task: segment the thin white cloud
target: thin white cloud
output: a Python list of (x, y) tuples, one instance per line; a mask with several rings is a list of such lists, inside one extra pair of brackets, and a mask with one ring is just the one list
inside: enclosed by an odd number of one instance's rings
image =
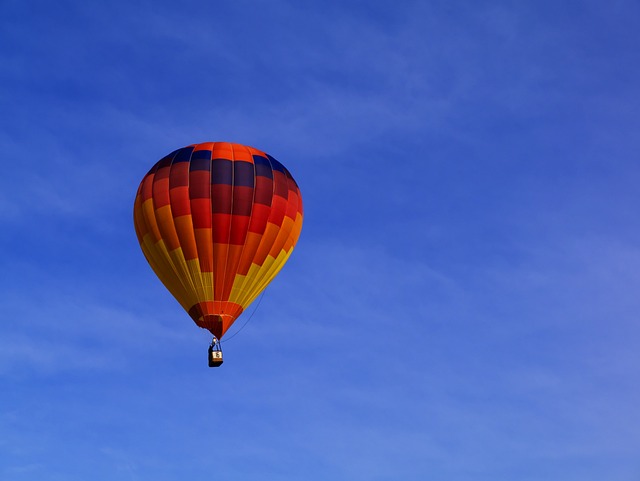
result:
[(0, 343), (0, 373), (6, 376), (23, 372), (53, 373), (81, 371), (123, 369), (142, 353), (158, 355), (165, 345), (178, 345), (189, 340), (190, 319), (185, 314), (184, 327), (177, 323), (174, 327), (163, 323), (154, 316), (131, 312), (124, 309), (98, 303), (79, 291), (76, 295), (66, 294), (52, 284), (42, 284), (38, 293), (28, 298), (20, 297), (5, 298), (1, 303), (3, 311), (2, 339)]

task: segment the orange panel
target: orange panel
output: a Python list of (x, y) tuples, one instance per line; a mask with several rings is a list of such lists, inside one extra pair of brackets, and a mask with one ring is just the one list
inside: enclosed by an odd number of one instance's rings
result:
[(214, 143), (212, 142), (204, 142), (206, 143), (194, 144), (193, 143), (194, 149), (194, 153), (195, 151), (208, 150), (212, 150), (213, 148)]
[(229, 244), (213, 244), (213, 259), (214, 293), (214, 300), (226, 300), (223, 296), (224, 288), (224, 281), (226, 269), (226, 265), (229, 248)]
[(245, 276), (248, 272), (254, 260), (257, 251), (259, 247), (262, 236), (262, 234), (258, 234), (249, 232), (246, 239), (244, 251), (242, 253), (241, 259), (240, 263), (238, 267), (238, 273)]
[(224, 286), (221, 299), (229, 299), (229, 298), (233, 285), (238, 269), (238, 267), (244, 246), (238, 245), (229, 245), (227, 264), (225, 269)]
[(233, 160), (240, 160), (249, 162), (253, 164), (253, 158), (249, 150), (244, 147), (234, 143), (233, 149), (233, 153), (234, 157)]
[(197, 249), (197, 254), (200, 264), (201, 272), (205, 272), (212, 273), (214, 268), (213, 266), (212, 243), (212, 237), (211, 230), (207, 228), (203, 229), (194, 229), (195, 238)]
[(190, 260), (198, 258), (198, 251), (192, 222), (190, 214), (189, 215), (181, 216), (174, 219), (176, 231), (179, 239), (180, 246), (182, 247), (184, 256), (186, 260)]
[(233, 152), (231, 144), (223, 142), (216, 142), (213, 147), (213, 151), (212, 155), (212, 159), (221, 158), (233, 160)]
[(145, 220), (151, 234), (154, 243), (157, 243), (161, 238), (161, 234), (158, 227), (154, 209), (153, 204), (153, 199), (149, 199), (144, 201), (142, 205), (142, 214)]
[(257, 252), (253, 259), (253, 263), (261, 266), (269, 253), (277, 237), (279, 231), (279, 227), (269, 222), (266, 231), (261, 240), (261, 242)]
[(155, 211), (158, 227), (162, 237), (166, 244), (169, 251), (172, 251), (181, 246), (176, 232), (170, 206), (168, 205), (160, 208)]

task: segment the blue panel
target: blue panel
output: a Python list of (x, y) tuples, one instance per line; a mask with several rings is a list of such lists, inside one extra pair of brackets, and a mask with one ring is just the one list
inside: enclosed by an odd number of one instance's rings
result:
[(211, 180), (211, 184), (225, 184), (232, 185), (233, 181), (233, 170), (232, 161), (227, 159), (214, 159), (211, 163), (211, 173), (212, 171)]
[(178, 150), (175, 151), (159, 160), (155, 166), (155, 170), (165, 167), (170, 166), (175, 156), (178, 152)]
[(291, 180), (296, 187), (299, 187), (297, 183), (288, 170), (285, 167), (285, 174), (287, 178)]
[(244, 161), (235, 161), (233, 164), (234, 169), (234, 173), (233, 182), (234, 186), (241, 186), (254, 187), (254, 166), (252, 163)]
[(196, 159), (205, 159), (208, 161), (212, 160), (211, 159), (212, 153), (210, 150), (199, 150), (192, 153), (191, 159), (192, 161)]
[(194, 158), (201, 150), (193, 154), (190, 164), (189, 170), (194, 171), (198, 170), (209, 171), (210, 169), (211, 163), (210, 159), (206, 158)]
[(187, 162), (190, 160), (194, 147), (187, 147), (180, 149), (177, 151), (173, 161), (173, 163), (182, 162)]
[(286, 170), (284, 166), (274, 158), (271, 156), (267, 155), (269, 159), (271, 162), (272, 169), (275, 171), (279, 171), (286, 174)]
[(273, 179), (273, 174), (270, 162), (267, 158), (260, 156), (254, 155), (253, 158), (255, 166), (255, 175), (258, 176), (269, 177), (267, 178)]

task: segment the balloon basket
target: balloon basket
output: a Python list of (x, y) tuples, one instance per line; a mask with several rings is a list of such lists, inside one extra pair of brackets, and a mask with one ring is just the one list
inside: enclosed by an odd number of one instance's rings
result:
[(209, 367), (218, 367), (223, 364), (223, 356), (220, 344), (221, 343), (217, 342), (208, 347), (208, 363)]

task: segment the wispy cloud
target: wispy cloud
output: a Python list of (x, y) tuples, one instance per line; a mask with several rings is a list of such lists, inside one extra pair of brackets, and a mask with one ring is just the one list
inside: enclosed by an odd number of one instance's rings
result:
[(59, 291), (49, 291), (51, 294), (41, 293), (26, 298), (17, 296), (2, 300), (3, 317), (0, 362), (0, 369), (4, 375), (11, 375), (19, 372), (43, 375), (58, 374), (64, 372), (124, 369), (140, 356), (158, 356), (166, 344), (175, 346), (188, 340), (190, 321), (185, 314), (184, 327), (177, 321), (174, 326), (157, 319), (158, 313), (148, 314), (127, 310), (93, 300), (81, 294), (72, 295)]

